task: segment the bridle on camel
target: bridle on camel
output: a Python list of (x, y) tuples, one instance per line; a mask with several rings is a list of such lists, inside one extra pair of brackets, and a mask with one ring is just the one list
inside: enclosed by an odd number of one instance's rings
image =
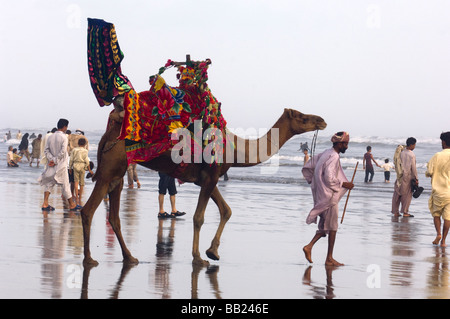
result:
[(319, 130), (316, 130), (313, 136), (311, 144), (311, 160), (314, 160), (314, 154), (316, 146)]

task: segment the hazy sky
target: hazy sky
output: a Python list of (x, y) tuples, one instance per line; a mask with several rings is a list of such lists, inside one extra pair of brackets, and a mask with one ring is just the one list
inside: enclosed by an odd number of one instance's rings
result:
[[(184, 60), (187, 53), (195, 60), (211, 59), (213, 63), (209, 69), (209, 85), (213, 93), (222, 104), (222, 110), (230, 128), (270, 128), (286, 107), (322, 116), (329, 125), (323, 134), (331, 134), (341, 129), (360, 136), (438, 136), (441, 132), (450, 130), (449, 110), (450, 88), (450, 0), (388, 0), (384, 1), (344, 0), (202, 0), (126, 1), (0, 0), (0, 63), (2, 91), (0, 129), (6, 128), (53, 127), (60, 116), (69, 119), (71, 129), (104, 129), (111, 106), (99, 107), (89, 84), (87, 65), (87, 17), (98, 18), (114, 23), (121, 48), (125, 56), (121, 69), (138, 91), (148, 90), (148, 78), (169, 60)], [(164, 78), (176, 86), (175, 72), (167, 72)]]

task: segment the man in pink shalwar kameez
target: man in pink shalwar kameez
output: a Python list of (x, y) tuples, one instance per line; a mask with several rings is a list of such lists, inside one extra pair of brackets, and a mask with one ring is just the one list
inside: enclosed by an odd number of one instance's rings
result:
[(344, 265), (334, 260), (332, 255), (338, 226), (338, 203), (347, 190), (351, 190), (354, 185), (348, 181), (341, 166), (339, 153), (344, 153), (348, 147), (349, 135), (347, 132), (338, 132), (332, 137), (333, 147), (314, 157), (303, 167), (302, 172), (308, 183), (310, 183), (314, 201), (314, 206), (307, 217), (306, 224), (316, 223), (319, 216), (318, 230), (309, 244), (302, 248), (308, 261), (312, 263), (311, 252), (314, 245), (320, 238), (325, 237), (328, 233), (328, 251), (325, 264), (332, 266), (339, 266)]
[(392, 212), (395, 216), (399, 216), (399, 209), (401, 203), (401, 212), (404, 217), (415, 217), (409, 213), (409, 207), (411, 203), (413, 193), (411, 184), (413, 180), (418, 186), (418, 176), (416, 166), (416, 158), (413, 151), (416, 145), (416, 138), (411, 137), (406, 140), (407, 147), (400, 153), (400, 160), (401, 164), (400, 177), (398, 174), (394, 187), (394, 192), (392, 200)]

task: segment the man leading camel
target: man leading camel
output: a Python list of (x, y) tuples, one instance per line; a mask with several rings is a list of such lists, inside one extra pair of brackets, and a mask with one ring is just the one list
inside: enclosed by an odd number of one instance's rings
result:
[(349, 134), (346, 132), (337, 132), (331, 139), (333, 147), (314, 157), (306, 164), (302, 170), (304, 177), (311, 186), (314, 202), (314, 207), (310, 212), (306, 220), (307, 224), (316, 223), (319, 216), (318, 230), (309, 244), (303, 247), (304, 254), (307, 260), (312, 263), (311, 253), (314, 245), (320, 238), (325, 237), (328, 233), (328, 250), (325, 265), (336, 266), (344, 265), (333, 259), (333, 252), (338, 225), (338, 203), (347, 190), (351, 190), (355, 184), (348, 182), (341, 166), (339, 153), (345, 153), (348, 147), (349, 139)]

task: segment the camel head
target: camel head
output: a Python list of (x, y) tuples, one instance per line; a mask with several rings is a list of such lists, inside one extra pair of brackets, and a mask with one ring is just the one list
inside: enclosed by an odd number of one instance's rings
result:
[(319, 116), (308, 114), (304, 114), (296, 110), (286, 108), (284, 111), (284, 115), (289, 119), (290, 130), (294, 135), (317, 130), (321, 130), (325, 129), (327, 125), (325, 121)]

